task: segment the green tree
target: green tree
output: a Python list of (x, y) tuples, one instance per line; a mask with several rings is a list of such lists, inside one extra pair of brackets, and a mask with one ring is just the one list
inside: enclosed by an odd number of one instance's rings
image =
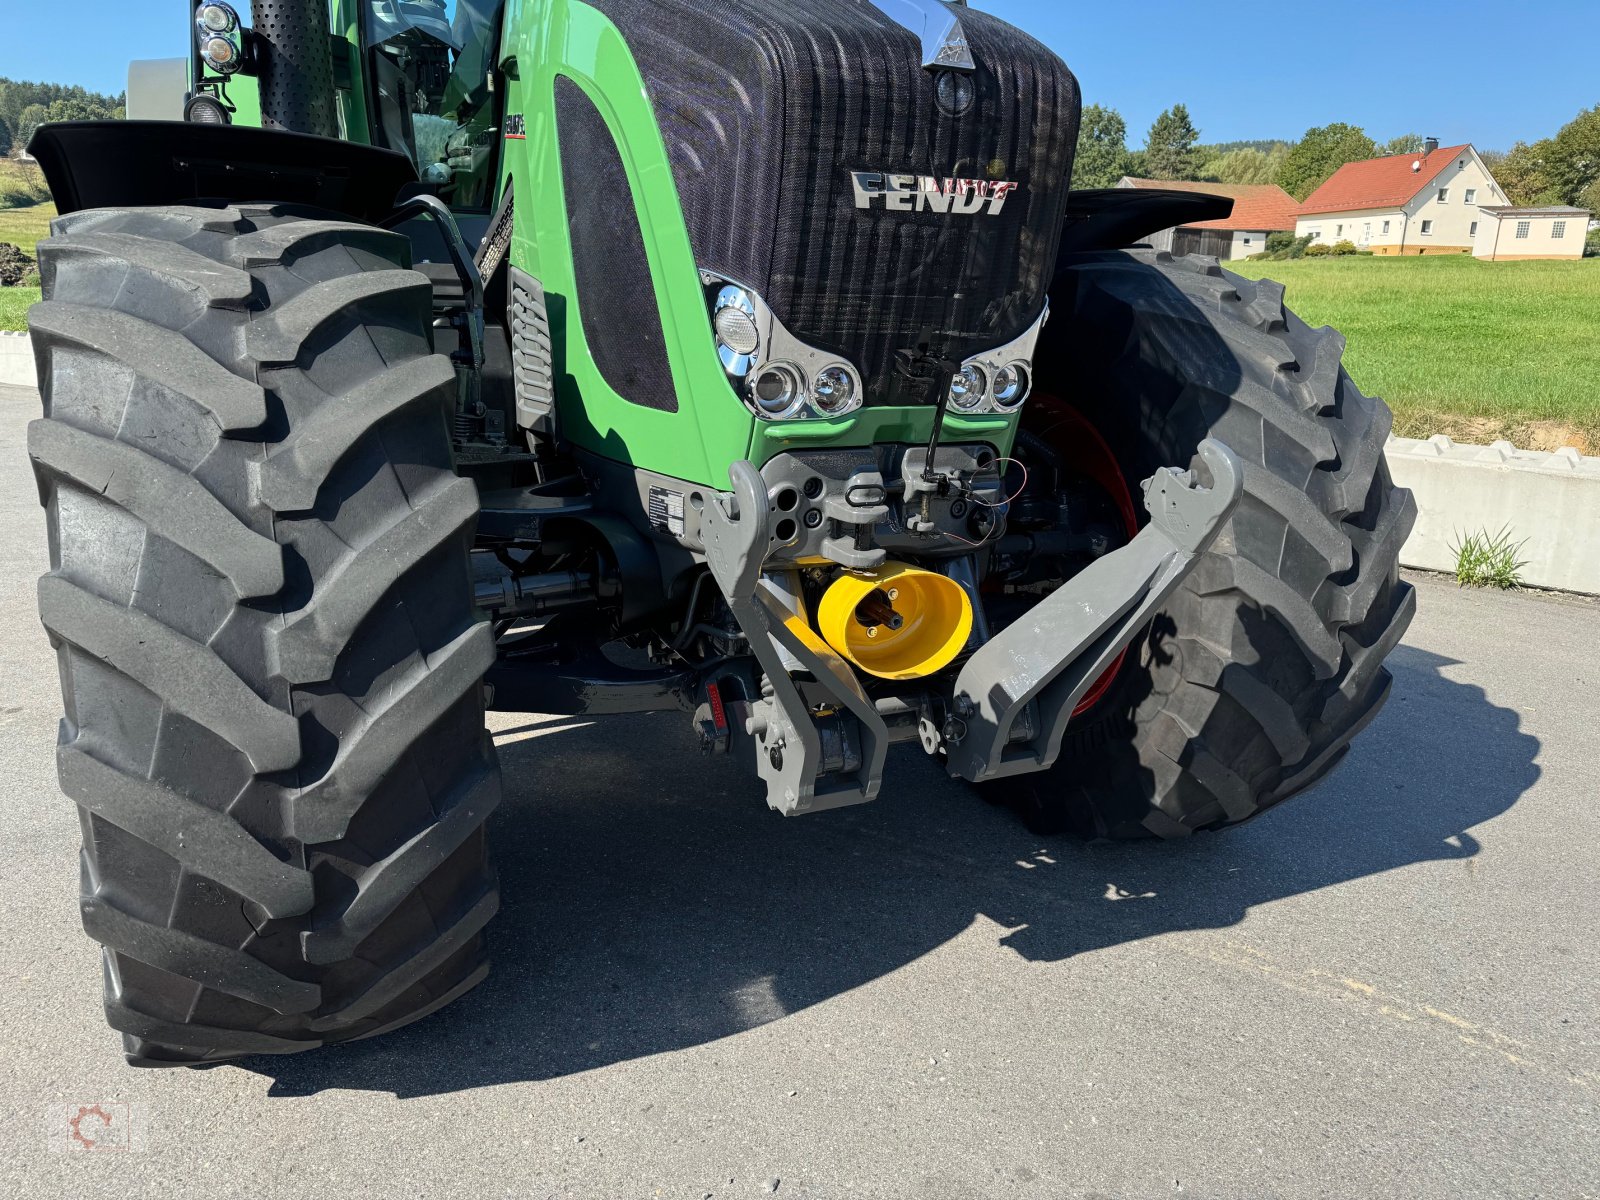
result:
[(1413, 134), (1405, 134), (1392, 138), (1380, 147), (1377, 153), (1381, 156), (1390, 156), (1416, 152), (1424, 147), (1424, 139), (1421, 135)]
[(10, 133), (13, 149), (26, 145), (21, 116), (24, 110), (37, 106), (44, 109), (47, 115), (39, 120), (70, 119), (48, 115), (52, 105), (59, 101), (66, 102), (71, 106), (61, 111), (76, 113), (87, 110), (90, 116), (122, 117), (125, 104), (125, 94), (114, 95), (91, 92), (80, 86), (14, 80), (0, 77), (0, 121)]
[(1546, 158), (1547, 180), (1561, 202), (1593, 208), (1596, 200), (1600, 200), (1600, 104), (1591, 109), (1582, 110), (1576, 118), (1561, 128), (1550, 143)]
[(1083, 110), (1071, 183), (1073, 188), (1105, 188), (1113, 186), (1128, 172), (1129, 154), (1126, 145), (1126, 122), (1117, 110), (1092, 104)]
[(4, 119), (0, 117), (0, 157), (11, 153), (13, 143), (13, 137), (10, 127)]
[(1280, 145), (1269, 152), (1250, 148), (1234, 150), (1209, 160), (1202, 168), (1200, 178), (1230, 184), (1270, 184), (1275, 182), (1289, 151), (1286, 145)]
[(1302, 201), (1346, 163), (1375, 157), (1377, 147), (1361, 128), (1342, 123), (1335, 123), (1327, 126), (1309, 129), (1301, 141), (1289, 151), (1278, 174), (1277, 182), (1296, 199)]
[(46, 105), (34, 103), (23, 108), (19, 114), (17, 126), (17, 140), (20, 146), (25, 148), (38, 126), (48, 120), (48, 109)]
[(1147, 167), (1151, 178), (1166, 180), (1185, 180), (1194, 178), (1201, 164), (1195, 151), (1199, 135), (1184, 104), (1177, 104), (1159, 115), (1149, 131), (1146, 147)]
[(1555, 145), (1551, 138), (1532, 144), (1519, 141), (1490, 169), (1513, 205), (1533, 205), (1559, 202), (1561, 198), (1550, 171), (1550, 161)]

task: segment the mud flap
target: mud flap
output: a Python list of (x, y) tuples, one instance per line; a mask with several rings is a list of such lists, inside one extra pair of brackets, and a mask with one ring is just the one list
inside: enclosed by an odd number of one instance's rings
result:
[(960, 671), (955, 688), (953, 736), (946, 739), (949, 774), (976, 782), (1047, 769), (1055, 762), (1067, 724), (1079, 699), (1116, 659), (1188, 575), (1238, 505), (1244, 474), (1231, 450), (1209, 438), (1198, 449), (1213, 482), (1209, 488), (1199, 488), (1189, 474), (1164, 467), (1142, 485), (1151, 521), (1128, 545), (1098, 560), (976, 651)]

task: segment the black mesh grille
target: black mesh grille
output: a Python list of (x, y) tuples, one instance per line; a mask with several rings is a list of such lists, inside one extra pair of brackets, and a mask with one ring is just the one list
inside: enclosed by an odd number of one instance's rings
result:
[[(958, 358), (1018, 336), (1039, 316), (1056, 252), (1080, 109), (1076, 80), (1050, 51), (1005, 23), (969, 8), (959, 13), (976, 61), (976, 104), (962, 117), (946, 116), (936, 103), (936, 76), (921, 67), (920, 39), (861, 0), (816, 0), (794, 5), (754, 0), (594, 0), (624, 33), (646, 79), (672, 163), (699, 264), (755, 287), (797, 336), (847, 355), (867, 373), (869, 402), (917, 402), (923, 388), (896, 377), (895, 352), (924, 345)], [(1021, 185), (997, 217), (857, 209), (850, 174), (858, 170), (1011, 181)]]
[(634, 200), (618, 147), (599, 111), (579, 86), (563, 76), (556, 82), (556, 112), (578, 304), (585, 341), (608, 385), (625, 399), (650, 408), (673, 412), (678, 409), (659, 313)]

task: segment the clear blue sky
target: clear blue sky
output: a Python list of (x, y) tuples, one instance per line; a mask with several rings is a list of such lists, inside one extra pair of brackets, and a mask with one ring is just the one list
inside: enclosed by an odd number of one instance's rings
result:
[[(1173, 102), (1185, 102), (1206, 141), (1299, 136), (1307, 127), (1341, 119), (1360, 125), (1380, 141), (1408, 132), (1495, 148), (1551, 134), (1581, 108), (1600, 103), (1600, 72), (1595, 59), (1600, 13), (1596, 0), (1551, 0), (1530, 8), (1493, 0), (1351, 0), (1320, 10), (1264, 0), (975, 0), (975, 5), (1027, 28), (1061, 54), (1079, 76), (1087, 101), (1115, 106), (1126, 116), (1135, 148), (1158, 112)], [(127, 59), (180, 55), (187, 35), (187, 0), (79, 0), (65, 24), (62, 5), (44, 0), (0, 0), (0, 76), (81, 83), (101, 92), (122, 90)]]

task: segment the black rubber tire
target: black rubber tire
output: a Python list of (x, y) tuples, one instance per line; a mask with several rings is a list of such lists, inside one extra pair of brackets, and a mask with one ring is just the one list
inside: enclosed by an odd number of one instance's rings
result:
[(483, 722), (482, 676), (495, 655), (490, 632), (474, 608), (467, 561), (478, 510), (475, 486), (453, 473), (446, 411), (455, 386), (449, 358), (432, 353), (430, 284), (410, 268), (408, 241), (384, 230), (269, 205), (85, 211), (56, 219), (39, 252), (44, 301), (30, 313), (46, 417), (30, 425), (29, 448), (48, 515), (52, 569), (39, 583), (40, 616), (57, 651), (65, 704), (58, 755), (61, 787), (81, 809), (83, 925), (103, 946), (106, 1012), (135, 1065), (208, 1062), (371, 1035), (427, 1014), (474, 986), (487, 972), (482, 930), (499, 903), (482, 824), (499, 799), (499, 770)]
[(1033, 831), (1103, 838), (1175, 837), (1240, 823), (1323, 779), (1386, 700), (1391, 678), (1382, 665), (1414, 615), (1414, 591), (1398, 575), (1398, 554), (1416, 516), (1410, 492), (1393, 486), (1382, 455), (1392, 418), (1383, 402), (1363, 396), (1340, 364), (1345, 342), (1333, 329), (1312, 329), (1285, 309), (1281, 284), (1249, 281), (1221, 269), (1215, 259), (1136, 251), (1076, 256), (1064, 262), (1052, 288), (1053, 318), (1035, 366), (1042, 387), (1068, 399), (1100, 428), (1135, 485), (1161, 465), (1198, 466), (1197, 444), (1209, 435), (1231, 446), (1244, 465), (1244, 497), (1214, 545), (1137, 643), (1108, 697), (1069, 726), (1061, 755), (1050, 771), (985, 785), (1014, 806)]

